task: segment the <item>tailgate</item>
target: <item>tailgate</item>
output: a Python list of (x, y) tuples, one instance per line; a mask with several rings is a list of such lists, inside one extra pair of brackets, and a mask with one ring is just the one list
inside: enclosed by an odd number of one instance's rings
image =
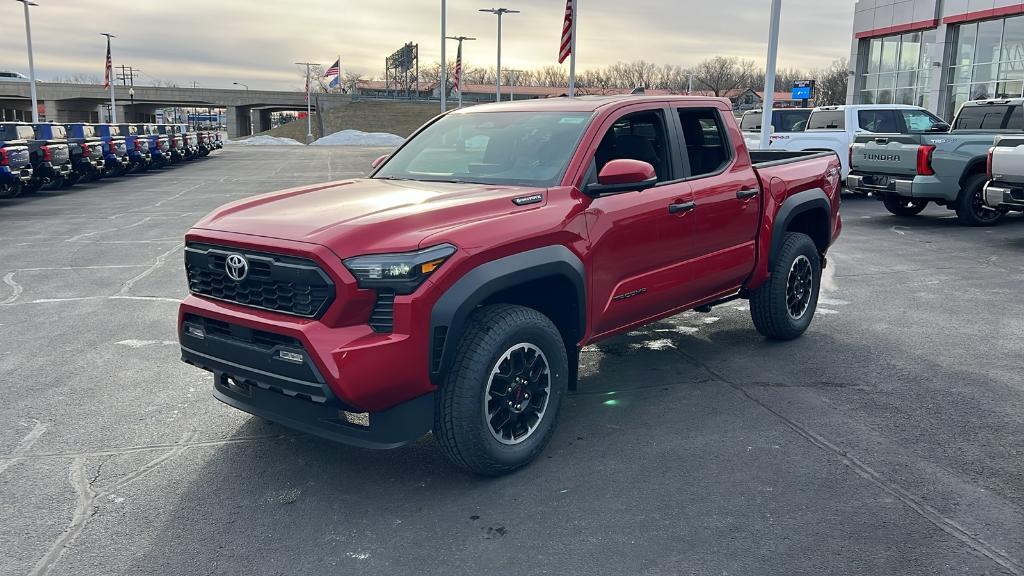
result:
[(63, 164), (69, 161), (70, 157), (69, 148), (67, 144), (47, 144), (51, 154), (52, 160), (51, 159), (52, 164), (57, 165)]
[(917, 174), (917, 157), (920, 146), (920, 140), (918, 136), (910, 135), (874, 135), (870, 136), (857, 136), (851, 150), (851, 171), (858, 173), (895, 175), (900, 176), (913, 176)]
[(13, 169), (19, 169), (29, 164), (30, 162), (30, 153), (28, 147), (19, 146), (15, 147), (4, 147), (8, 161), (8, 166)]
[(1024, 137), (1019, 136), (1011, 137), (997, 137), (992, 153), (992, 162), (991, 173), (994, 181), (1018, 184), (1024, 184)]

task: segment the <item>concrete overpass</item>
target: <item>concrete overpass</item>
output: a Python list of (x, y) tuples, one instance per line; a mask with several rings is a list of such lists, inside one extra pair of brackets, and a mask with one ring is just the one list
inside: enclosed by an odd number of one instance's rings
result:
[[(234, 138), (270, 129), (271, 112), (284, 111), (305, 111), (306, 103), (303, 92), (170, 87), (134, 86), (134, 100), (129, 99), (129, 87), (119, 85), (114, 88), (118, 120), (132, 122), (153, 121), (157, 109), (176, 107), (225, 109), (229, 137)], [(37, 91), (42, 115), (47, 121), (62, 122), (98, 122), (107, 120), (106, 109), (110, 102), (109, 92), (100, 85), (37, 82)], [(31, 118), (30, 84), (26, 81), (0, 81), (0, 109), (5, 120)], [(339, 94), (313, 94), (312, 108), (325, 110), (351, 102), (350, 96)]]

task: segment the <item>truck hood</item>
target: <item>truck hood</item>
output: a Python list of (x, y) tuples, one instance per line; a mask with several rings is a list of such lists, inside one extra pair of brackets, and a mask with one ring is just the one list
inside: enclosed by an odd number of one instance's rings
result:
[[(414, 250), (425, 237), (463, 224), (535, 209), (547, 202), (544, 188), (515, 187), (464, 183), (442, 183), (372, 179), (357, 179), (293, 188), (241, 200), (221, 207), (196, 224), (195, 229), (216, 231), (319, 244), (327, 247), (340, 257), (366, 253)], [(519, 206), (512, 199), (541, 195), (542, 200)]]

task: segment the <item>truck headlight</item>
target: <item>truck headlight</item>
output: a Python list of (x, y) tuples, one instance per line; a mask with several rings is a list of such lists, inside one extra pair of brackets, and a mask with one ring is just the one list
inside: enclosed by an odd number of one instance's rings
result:
[(356, 277), (359, 288), (370, 289), (392, 289), (398, 294), (409, 294), (413, 292), (451, 256), (456, 250), (455, 246), (448, 244), (442, 244), (414, 252), (391, 254), (377, 254), (353, 257), (343, 261), (344, 266)]

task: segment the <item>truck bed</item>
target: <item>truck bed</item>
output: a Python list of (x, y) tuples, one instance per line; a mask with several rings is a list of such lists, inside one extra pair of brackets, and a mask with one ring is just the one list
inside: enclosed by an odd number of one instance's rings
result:
[(750, 150), (749, 152), (752, 164), (755, 168), (762, 168), (787, 164), (808, 160), (814, 158), (837, 157), (836, 153), (829, 151), (797, 151), (775, 150)]

